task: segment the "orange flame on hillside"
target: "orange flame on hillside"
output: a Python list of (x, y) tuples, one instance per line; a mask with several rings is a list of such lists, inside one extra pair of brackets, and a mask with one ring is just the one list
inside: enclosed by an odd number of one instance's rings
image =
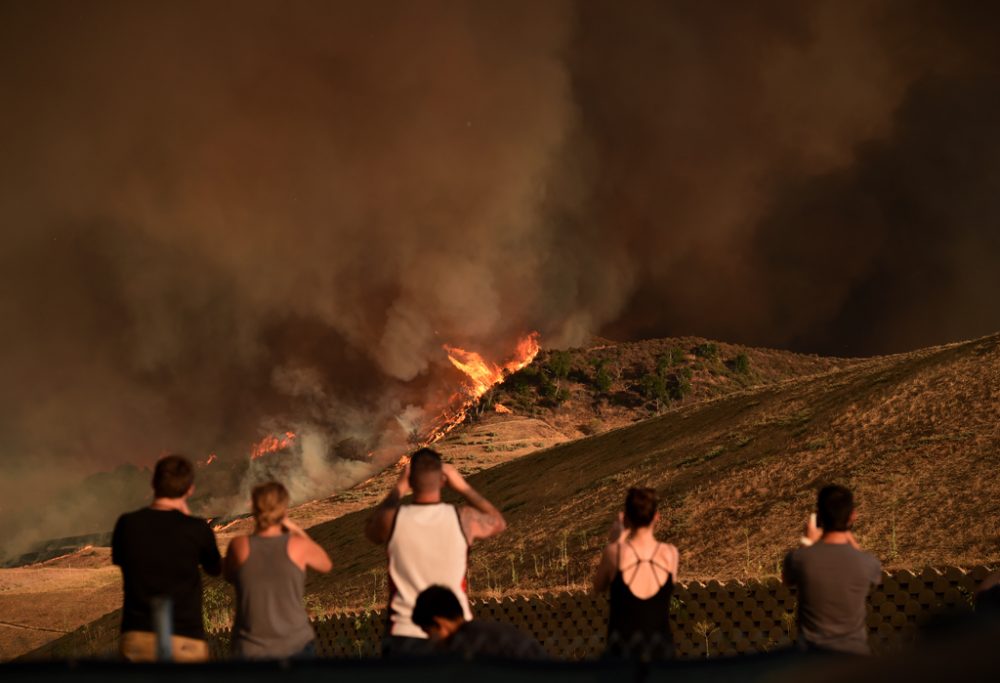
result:
[(283, 450), (291, 446), (294, 442), (297, 436), (294, 432), (288, 431), (281, 435), (269, 435), (265, 437), (259, 442), (253, 445), (251, 449), (251, 460), (256, 459), (268, 454)]
[(484, 359), (478, 353), (447, 345), (443, 347), (448, 354), (449, 361), (467, 376), (469, 381), (464, 388), (465, 393), (472, 399), (478, 399), (507, 376), (527, 366), (534, 358), (540, 349), (538, 332), (532, 332), (519, 340), (512, 358), (502, 365), (498, 365)]
[[(430, 444), (440, 439), (465, 420), (468, 409), (493, 387), (501, 382), (510, 374), (522, 369), (531, 363), (540, 350), (539, 336), (538, 332), (531, 332), (520, 339), (511, 358), (502, 364), (497, 364), (483, 358), (479, 353), (447, 345), (443, 346), (452, 365), (465, 374), (467, 379), (461, 390), (452, 397), (451, 404), (439, 417), (423, 444)], [(505, 406), (494, 407), (497, 413), (510, 412)]]
[(205, 466), (209, 465), (217, 459), (217, 457), (215, 453), (210, 453), (207, 457), (205, 461), (203, 462), (203, 466)]

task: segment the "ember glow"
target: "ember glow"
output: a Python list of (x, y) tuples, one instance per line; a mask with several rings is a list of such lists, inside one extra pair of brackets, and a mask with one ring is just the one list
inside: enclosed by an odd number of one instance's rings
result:
[(216, 454), (214, 453), (210, 453), (202, 464), (205, 466), (209, 465), (214, 462), (217, 458)]
[(287, 431), (283, 434), (266, 436), (259, 442), (253, 445), (250, 456), (252, 461), (265, 455), (283, 450), (289, 447), (294, 443), (297, 436), (294, 432)]
[[(511, 358), (500, 365), (483, 358), (479, 353), (447, 345), (443, 346), (452, 365), (466, 375), (466, 379), (460, 391), (453, 395), (448, 408), (438, 417), (423, 444), (432, 443), (442, 438), (465, 420), (468, 410), (492, 388), (501, 382), (509, 375), (529, 365), (540, 350), (539, 336), (538, 332), (531, 332), (520, 339)], [(496, 413), (511, 412), (503, 406), (495, 406)]]

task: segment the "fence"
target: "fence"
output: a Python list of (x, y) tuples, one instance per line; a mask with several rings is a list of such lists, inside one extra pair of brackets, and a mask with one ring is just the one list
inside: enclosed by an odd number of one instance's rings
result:
[[(795, 641), (795, 596), (774, 577), (762, 580), (682, 583), (676, 588), (670, 612), (678, 659), (713, 657), (767, 651), (789, 645)], [(885, 574), (881, 586), (872, 591), (867, 622), (873, 651), (881, 654), (900, 650), (912, 641), (919, 628), (937, 613), (971, 611), (974, 589), (992, 570), (986, 566), (971, 569), (949, 568), (927, 568), (916, 573), (906, 570)], [(509, 623), (533, 635), (553, 657), (579, 660), (600, 655), (605, 647), (607, 599), (583, 593), (562, 593), (533, 596), (473, 601), (476, 617)], [(384, 611), (344, 613), (314, 621), (320, 657), (363, 658), (378, 656), (385, 623)], [(119, 620), (115, 612), (28, 655), (32, 658), (75, 658), (109, 656), (114, 652)], [(211, 633), (208, 638), (214, 656), (222, 658), (228, 654), (229, 633)]]

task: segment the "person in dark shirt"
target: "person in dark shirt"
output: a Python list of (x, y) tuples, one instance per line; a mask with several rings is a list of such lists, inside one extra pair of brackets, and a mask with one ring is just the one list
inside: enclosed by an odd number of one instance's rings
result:
[(870, 654), (866, 624), (867, 597), (872, 587), (881, 583), (881, 565), (876, 557), (861, 550), (851, 530), (856, 518), (852, 492), (842, 486), (830, 485), (819, 491), (816, 514), (809, 520), (801, 547), (788, 553), (784, 560), (783, 581), (798, 590), (798, 625), (800, 646), (805, 650), (864, 655)]
[(411, 620), (425, 632), (433, 645), (435, 652), (458, 655), (468, 659), (480, 657), (527, 660), (549, 660), (549, 656), (536, 640), (526, 635), (511, 625), (478, 619), (466, 620), (462, 607), (454, 593), (446, 586), (434, 585), (422, 591), (416, 598)]
[(632, 487), (627, 493), (623, 512), (619, 513), (609, 532), (609, 544), (605, 547), (593, 578), (594, 591), (598, 594), (609, 593), (607, 646), (606, 655), (612, 658), (630, 658), (644, 660), (673, 658), (674, 649), (670, 618), (670, 606), (679, 568), (679, 551), (673, 544), (658, 542), (654, 532), (660, 520), (657, 494), (653, 488)]
[(155, 659), (156, 643), (153, 621), (153, 602), (157, 599), (169, 599), (172, 605), (172, 653), (175, 661), (205, 661), (208, 657), (202, 618), (202, 582), (199, 565), (210, 575), (221, 574), (221, 559), (213, 532), (205, 520), (191, 516), (186, 502), (194, 489), (194, 470), (190, 461), (180, 455), (168, 455), (157, 462), (152, 479), (154, 498), (150, 506), (121, 516), (116, 523), (112, 538), (112, 562), (121, 568), (124, 587), (120, 648), (122, 656), (131, 661), (150, 661)]

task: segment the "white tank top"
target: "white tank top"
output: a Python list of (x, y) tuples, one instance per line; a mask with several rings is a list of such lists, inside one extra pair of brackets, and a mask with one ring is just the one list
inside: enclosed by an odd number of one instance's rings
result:
[(397, 510), (393, 531), (387, 545), (390, 586), (390, 616), (389, 633), (394, 636), (426, 638), (426, 634), (411, 619), (414, 603), (420, 592), (432, 585), (440, 585), (450, 588), (459, 600), (467, 620), (472, 618), (467, 596), (466, 576), (468, 553), (468, 544), (462, 529), (457, 509), (452, 505), (444, 503), (430, 504), (413, 504), (402, 506)]

